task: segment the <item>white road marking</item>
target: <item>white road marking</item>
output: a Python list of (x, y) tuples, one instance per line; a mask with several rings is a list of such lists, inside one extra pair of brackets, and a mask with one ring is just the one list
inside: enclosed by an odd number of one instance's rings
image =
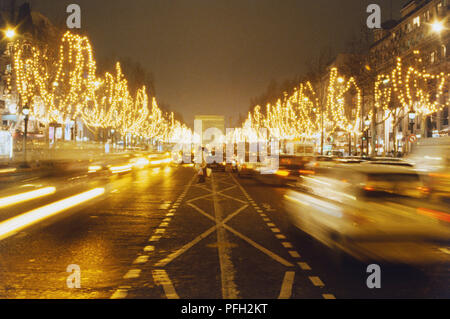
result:
[(305, 262), (298, 262), (299, 267), (303, 270), (311, 270), (311, 267)]
[(287, 242), (283, 242), (282, 244), (284, 248), (288, 248), (292, 249), (293, 247), (291, 243)]
[(322, 295), (324, 299), (336, 299), (336, 297), (332, 294), (324, 294)]
[(171, 218), (166, 218), (162, 221), (165, 222), (170, 222), (171, 220)]
[(145, 252), (153, 252), (155, 249), (155, 247), (153, 246), (146, 246), (144, 249)]
[(123, 299), (127, 297), (128, 291), (127, 289), (120, 288), (116, 290), (110, 298), (111, 299)]
[(271, 228), (271, 231), (275, 233), (280, 233), (281, 232), (280, 229), (276, 228)]
[(142, 264), (147, 262), (149, 257), (150, 256), (144, 255), (137, 257), (133, 263), (134, 264)]
[(309, 278), (311, 282), (312, 282), (314, 286), (321, 287), (325, 286), (325, 285), (319, 277), (315, 276), (310, 276)]
[[(238, 209), (238, 210), (231, 214), (218, 225), (217, 224), (198, 236), (193, 240), (181, 248), (160, 261), (155, 265), (158, 267), (164, 267), (168, 264), (194, 246), (203, 239), (207, 237), (217, 229), (217, 227), (227, 222), (249, 206), (247, 205)], [(216, 220), (212, 217), (193, 204), (189, 203), (188, 205), (214, 221)]]
[(285, 274), (282, 284), (280, 293), (278, 299), (290, 299), (292, 294), (292, 289), (294, 281), (295, 276), (295, 272), (291, 271), (287, 271)]
[(159, 226), (160, 227), (167, 227), (170, 225), (166, 222), (162, 222)]
[(166, 230), (167, 229), (162, 228), (160, 229), (156, 229), (156, 232), (154, 233), (159, 234), (164, 234)]
[(236, 231), (230, 227), (226, 225), (222, 226), (225, 228), (229, 231), (233, 233), (237, 236), (246, 241), (250, 244), (264, 253), (273, 259), (284, 265), (288, 267), (292, 267), (293, 265), (292, 264), (281, 257), (270, 251), (252, 240), (244, 235)]
[(123, 277), (123, 279), (131, 279), (138, 278), (140, 276), (141, 270), (139, 269), (132, 269), (128, 271)]
[(289, 251), (289, 254), (294, 258), (300, 258), (300, 256), (298, 252), (296, 251)]
[(231, 250), (229, 246), (221, 244), (228, 242), (227, 235), (224, 228), (219, 226), (223, 219), (223, 214), (222, 209), (218, 202), (217, 190), (217, 186), (213, 173), (211, 176), (211, 180), (213, 195), (214, 212), (217, 228), (217, 232), (218, 250), (221, 274), (222, 294), (223, 299), (237, 299), (239, 294), (237, 287), (235, 283), (235, 272), (234, 266), (231, 259)]
[(179, 299), (179, 296), (178, 296), (172, 283), (165, 270), (153, 270), (152, 273), (153, 274), (153, 278), (156, 284), (162, 286), (164, 291), (167, 298), (168, 299)]
[(281, 234), (277, 234), (276, 237), (278, 239), (286, 239), (286, 236), (285, 236)]
[(276, 225), (272, 223), (271, 223), (266, 224), (270, 227), (276, 227)]
[(450, 250), (446, 248), (440, 248), (438, 249), (442, 252), (450, 255)]
[(155, 235), (151, 237), (149, 241), (152, 242), (159, 241), (161, 237), (162, 236), (155, 236)]

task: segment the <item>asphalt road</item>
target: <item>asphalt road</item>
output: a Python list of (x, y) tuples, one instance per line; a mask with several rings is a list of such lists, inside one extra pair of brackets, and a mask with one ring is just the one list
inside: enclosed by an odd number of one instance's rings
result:
[[(55, 194), (12, 207), (0, 209), (0, 227), (7, 220), (41, 206), (100, 187), (105, 189), (105, 195), (26, 228), (0, 241), (0, 298), (187, 298), (191, 299), (244, 298), (248, 299), (303, 298), (450, 298), (450, 270), (448, 265), (422, 267), (382, 265), (382, 288), (370, 290), (366, 284), (368, 265), (353, 261), (338, 263), (333, 252), (291, 227), (284, 212), (281, 200), (286, 189), (262, 185), (251, 179), (239, 179), (232, 174), (215, 172), (204, 184), (198, 184), (194, 170), (188, 166), (145, 169), (119, 176), (104, 178), (91, 178), (87, 176), (57, 180), (39, 180), (40, 186), (54, 186), (57, 190)], [(74, 273), (66, 271), (71, 264), (80, 268), (80, 288), (68, 288), (67, 279)]]

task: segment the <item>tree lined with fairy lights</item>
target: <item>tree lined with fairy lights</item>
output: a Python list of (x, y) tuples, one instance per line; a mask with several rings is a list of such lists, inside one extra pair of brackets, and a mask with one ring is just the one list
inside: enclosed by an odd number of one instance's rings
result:
[(30, 117), (45, 124), (63, 124), (80, 117), (88, 128), (96, 130), (101, 129), (112, 129), (120, 133), (124, 136), (130, 135), (139, 136), (154, 140), (165, 141), (169, 139), (182, 138), (190, 131), (187, 127), (174, 119), (172, 114), (164, 114), (158, 106), (155, 98), (151, 98), (152, 106), (149, 111), (149, 99), (145, 85), (140, 88), (133, 94), (129, 89), (128, 82), (124, 75), (120, 64), (116, 63), (115, 74), (107, 73), (103, 76), (98, 76), (92, 48), (88, 38), (68, 32), (62, 37), (58, 53), (52, 55), (34, 46), (29, 42), (19, 41), (14, 44), (14, 61), (13, 65), (17, 89), (20, 99), (20, 109), (27, 105), (30, 109)]
[(394, 128), (410, 112), (425, 116), (435, 113), (450, 105), (448, 100), (444, 99), (444, 92), (448, 91), (450, 74), (441, 73), (433, 74), (418, 70), (412, 66), (404, 68), (401, 59), (397, 58), (397, 63), (390, 73), (377, 75), (371, 84), (374, 89), (369, 91), (373, 94), (374, 108), (366, 113), (364, 119), (362, 107), (363, 95), (355, 77), (350, 77), (346, 80), (339, 72), (337, 68), (332, 68), (329, 72), (325, 89), (325, 94), (321, 94), (323, 80), (315, 81), (315, 86), (309, 81), (300, 84), (289, 97), (285, 92), (285, 96), (274, 104), (268, 104), (265, 108), (266, 112), (262, 115), (260, 106), (256, 106), (250, 111), (241, 131), (235, 138), (242, 140), (249, 138), (245, 135), (250, 127), (254, 129), (267, 128), (273, 137), (290, 140), (306, 138), (316, 138), (322, 134), (326, 137), (338, 132), (348, 133), (350, 139), (359, 136), (365, 131), (364, 122), (373, 120), (377, 121), (376, 117), (380, 112), (383, 118), (380, 123), (392, 118)]

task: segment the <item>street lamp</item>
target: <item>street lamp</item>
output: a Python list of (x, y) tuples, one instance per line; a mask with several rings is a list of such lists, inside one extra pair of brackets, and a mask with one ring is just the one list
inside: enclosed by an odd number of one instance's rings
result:
[(431, 25), (433, 32), (440, 34), (443, 31), (444, 27), (443, 23), (439, 21), (436, 21)]
[(14, 38), (16, 35), (16, 33), (14, 29), (10, 28), (8, 28), (8, 29), (4, 31), (6, 38), (10, 40)]
[(27, 141), (28, 125), (30, 110), (28, 106), (27, 105), (23, 107), (22, 112), (24, 116), (24, 132), (23, 143), (24, 161), (25, 166), (27, 162)]
[(416, 119), (416, 114), (414, 110), (410, 110), (408, 115), (409, 115), (410, 122), (414, 123), (415, 117)]

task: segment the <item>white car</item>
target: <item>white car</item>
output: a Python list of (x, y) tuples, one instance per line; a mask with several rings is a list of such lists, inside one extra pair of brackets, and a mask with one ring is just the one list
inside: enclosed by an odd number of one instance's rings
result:
[[(436, 208), (415, 197), (421, 192), (419, 181), (410, 170), (400, 167), (372, 167), (359, 168), (348, 166), (338, 169), (332, 167), (313, 176), (303, 177), (304, 191), (289, 191), (285, 196), (285, 207), (291, 221), (295, 226), (324, 244), (338, 251), (344, 252), (362, 261), (383, 261), (403, 263), (417, 263), (450, 262), (450, 255), (446, 248), (450, 242), (450, 215), (447, 208)], [(371, 175), (378, 175), (376, 179), (367, 178)], [(414, 196), (412, 197), (396, 196), (398, 194)], [(380, 177), (384, 176), (386, 181)]]

